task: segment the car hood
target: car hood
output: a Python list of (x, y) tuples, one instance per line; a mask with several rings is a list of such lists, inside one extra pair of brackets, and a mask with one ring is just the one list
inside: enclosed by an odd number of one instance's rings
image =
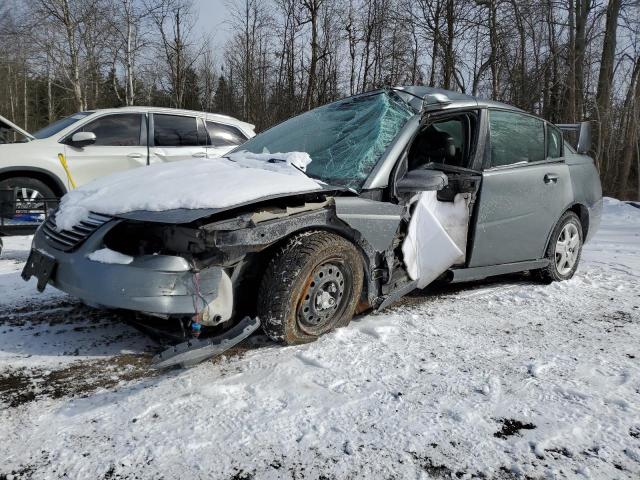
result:
[(33, 140), (34, 138), (31, 134), (17, 126), (17, 125), (13, 123), (4, 117), (0, 115), (0, 126), (4, 126), (7, 128), (13, 129), (14, 130), (28, 138), (28, 139)]
[(253, 154), (246, 152), (238, 152), (222, 158), (201, 159), (154, 165), (117, 173), (90, 183), (65, 195), (55, 216), (58, 229), (66, 231), (88, 217), (90, 212), (121, 217), (140, 218), (142, 211), (146, 220), (182, 223), (245, 204), (278, 196), (305, 193), (324, 190), (326, 185), (309, 177), (302, 171), (311, 160), (306, 153), (298, 152), (267, 154)]

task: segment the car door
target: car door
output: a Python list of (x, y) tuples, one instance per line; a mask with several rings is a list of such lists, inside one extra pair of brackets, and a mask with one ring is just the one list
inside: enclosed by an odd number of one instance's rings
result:
[(539, 259), (543, 257), (550, 232), (570, 202), (572, 189), (568, 169), (562, 156), (562, 148), (552, 148), (552, 139), (561, 146), (561, 136), (555, 127), (547, 127), (546, 122), (533, 116), (514, 111), (491, 109), (488, 113), (490, 156), (483, 172), (480, 196), (477, 207), (475, 232), (469, 266), (474, 267), (494, 265)]
[(206, 128), (209, 139), (207, 151), (209, 157), (215, 157), (223, 155), (227, 153), (239, 145), (245, 142), (247, 138), (239, 129), (231, 125), (221, 123), (210, 120), (206, 120)]
[(207, 139), (202, 118), (194, 116), (174, 114), (154, 113), (152, 117), (152, 133), (149, 149), (150, 163), (176, 161), (197, 158), (205, 158), (207, 154)]
[[(64, 153), (72, 176), (77, 185), (84, 184), (94, 179), (115, 172), (147, 165), (147, 135), (146, 116), (136, 112), (106, 114), (86, 123), (63, 139)], [(82, 147), (73, 146), (68, 143), (72, 136), (79, 132), (93, 132), (97, 138), (93, 144)]]

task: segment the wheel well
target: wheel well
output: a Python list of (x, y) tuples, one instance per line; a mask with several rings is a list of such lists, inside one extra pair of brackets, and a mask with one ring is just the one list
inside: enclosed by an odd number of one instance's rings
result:
[(58, 197), (62, 197), (66, 193), (66, 189), (60, 182), (44, 171), (30, 170), (8, 170), (0, 173), (0, 181), (6, 180), (10, 178), (25, 177), (39, 180), (49, 187)]
[(257, 299), (257, 293), (265, 271), (269, 262), (277, 250), (283, 246), (288, 240), (295, 236), (306, 232), (319, 231), (325, 231), (342, 237), (356, 246), (361, 255), (364, 278), (362, 295), (366, 297), (368, 290), (368, 279), (367, 258), (361, 247), (351, 238), (342, 231), (321, 225), (316, 225), (293, 232), (279, 239), (261, 251), (250, 254), (250, 258), (241, 266), (240, 281), (234, 289), (234, 296), (240, 300), (236, 305), (242, 305), (242, 315), (247, 314), (255, 309), (255, 302)]
[(556, 222), (552, 227), (548, 234), (547, 242), (545, 244), (545, 249), (543, 253), (546, 252), (549, 247), (552, 235), (559, 221), (565, 213), (570, 211), (574, 213), (579, 217), (582, 227), (583, 239), (583, 243), (587, 237), (589, 229), (589, 216), (588, 209), (584, 205), (580, 204), (574, 204), (563, 211)]
[(583, 240), (587, 238), (589, 227), (589, 216), (588, 209), (584, 205), (576, 204), (572, 206), (566, 211), (571, 211), (575, 213), (579, 217), (582, 226)]

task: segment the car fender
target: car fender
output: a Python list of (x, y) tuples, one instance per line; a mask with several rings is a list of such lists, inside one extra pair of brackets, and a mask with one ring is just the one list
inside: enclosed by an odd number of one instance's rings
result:
[(252, 226), (235, 230), (225, 231), (217, 231), (215, 237), (215, 246), (222, 250), (228, 249), (233, 250), (241, 246), (245, 253), (270, 251), (275, 247), (282, 244), (292, 237), (312, 231), (324, 230), (341, 236), (354, 244), (361, 254), (365, 279), (365, 285), (369, 303), (373, 304), (377, 296), (377, 267), (376, 258), (380, 252), (370, 241), (371, 237), (356, 229), (338, 216), (333, 206), (326, 206), (317, 209), (258, 223)]
[(49, 184), (56, 193), (61, 197), (66, 194), (68, 190), (65, 184), (65, 179), (60, 177), (57, 172), (55, 173), (50, 170), (44, 168), (33, 166), (12, 166), (0, 168), (0, 180), (17, 176), (32, 177), (43, 181)]

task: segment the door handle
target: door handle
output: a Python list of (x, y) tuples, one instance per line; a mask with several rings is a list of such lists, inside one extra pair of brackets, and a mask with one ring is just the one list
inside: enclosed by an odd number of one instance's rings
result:
[(138, 153), (131, 153), (126, 156), (129, 158), (134, 159), (138, 159), (142, 158), (142, 154)]
[(192, 153), (192, 157), (199, 158), (203, 158), (207, 156), (206, 152), (197, 152), (193, 154)]
[(559, 176), (556, 174), (551, 173), (547, 173), (544, 177), (544, 182), (547, 184), (555, 184), (558, 182)]

